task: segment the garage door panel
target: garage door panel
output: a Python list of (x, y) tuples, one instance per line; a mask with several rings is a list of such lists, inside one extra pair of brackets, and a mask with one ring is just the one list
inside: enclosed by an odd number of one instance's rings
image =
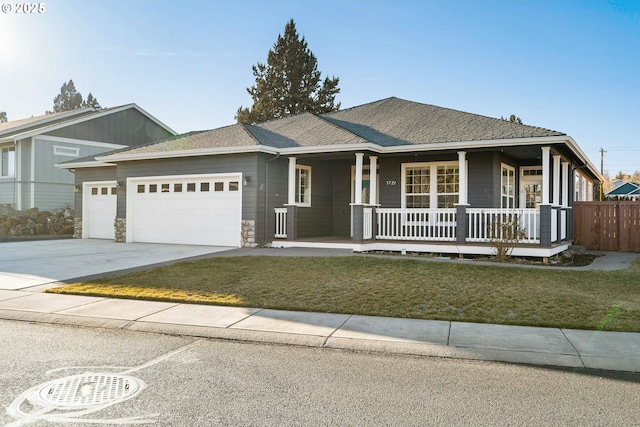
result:
[(116, 215), (117, 198), (115, 185), (111, 183), (100, 183), (98, 184), (91, 184), (86, 186), (86, 195), (83, 203), (86, 204), (86, 214), (83, 220), (87, 222), (85, 230), (87, 234), (83, 237), (92, 238), (114, 239), (114, 222)]
[[(240, 246), (241, 192), (239, 188), (239, 176), (224, 177), (211, 176), (200, 178), (176, 178), (152, 179), (136, 182), (135, 189), (133, 232), (133, 240), (143, 242)], [(237, 192), (229, 190), (233, 188), (238, 188)]]

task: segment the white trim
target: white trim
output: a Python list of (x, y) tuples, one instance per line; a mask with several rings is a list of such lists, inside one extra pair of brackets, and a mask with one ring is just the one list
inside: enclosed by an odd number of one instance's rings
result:
[(307, 165), (295, 164), (295, 189), (300, 189), (299, 180), (301, 174), (297, 173), (304, 170), (308, 172), (308, 200), (304, 201), (306, 195), (299, 193), (299, 199), (295, 199), (295, 205), (301, 207), (311, 207), (312, 189), (312, 167)]
[[(381, 251), (405, 252), (431, 253), (440, 253), (474, 255), (495, 255), (495, 248), (490, 244), (483, 245), (479, 244), (470, 244), (460, 245), (453, 243), (440, 243), (436, 244), (404, 242), (397, 243), (377, 241), (372, 243), (364, 243), (360, 244), (354, 243), (320, 242), (291, 241), (281, 240), (275, 240), (271, 243), (271, 247), (278, 248), (294, 248), (298, 247), (305, 248), (346, 249), (350, 249), (356, 252)], [(513, 248), (512, 256), (525, 256), (547, 258), (569, 249), (570, 243), (566, 243), (549, 248), (544, 248), (537, 245), (518, 246)], [(455, 260), (442, 262), (461, 262)], [(473, 266), (473, 261), (464, 261), (465, 263), (470, 262)], [(536, 266), (531, 266), (527, 268), (536, 268)]]
[[(438, 193), (437, 188), (437, 168), (440, 166), (453, 166), (458, 167), (458, 203), (455, 204), (458, 205), (460, 201), (460, 181), (459, 161), (446, 161), (401, 163), (401, 208), (406, 210), (406, 169), (409, 167), (429, 167), (430, 184), (429, 203), (429, 209), (438, 209), (438, 195), (445, 194), (455, 194), (453, 193)], [(425, 193), (415, 193), (418, 194), (427, 194)]]
[(65, 146), (53, 145), (53, 154), (56, 156), (72, 157), (77, 158), (79, 157), (80, 149), (79, 147), (69, 147)]
[[(137, 192), (137, 183), (143, 181), (148, 181), (172, 179), (180, 180), (187, 179), (232, 178), (237, 178), (238, 182), (239, 201), (240, 205), (238, 221), (238, 225), (242, 223), (243, 186), (242, 184), (243, 178), (242, 173), (236, 172), (234, 173), (195, 174), (177, 175), (145, 176), (143, 177), (130, 177), (126, 179), (126, 242), (132, 242), (134, 241), (135, 205), (135, 199)], [(238, 237), (238, 247), (242, 247), (242, 240), (240, 234)]]
[(463, 205), (468, 205), (468, 186), (467, 175), (466, 151), (458, 151), (458, 163), (459, 185), (459, 191), (458, 204)]
[(546, 205), (550, 204), (550, 200), (549, 196), (550, 190), (549, 185), (550, 187), (550, 147), (541, 147), (542, 152), (542, 156), (541, 160), (542, 164), (542, 177), (541, 200), (541, 205)]
[(288, 192), (287, 205), (295, 205), (296, 200), (295, 199), (296, 174), (296, 157), (289, 157), (288, 160), (289, 161), (288, 166), (288, 182), (287, 184)]
[(553, 158), (553, 205), (558, 206), (560, 205), (560, 175), (561, 155), (554, 155)]
[(354, 191), (355, 193), (354, 204), (362, 204), (362, 193), (363, 171), (363, 163), (364, 153), (360, 152), (355, 153), (355, 161), (356, 159), (355, 168), (355, 186)]
[(358, 151), (369, 151), (380, 154), (422, 152), (449, 150), (458, 150), (484, 148), (497, 148), (513, 146), (521, 146), (555, 144), (564, 143), (584, 163), (588, 165), (592, 174), (602, 181), (603, 177), (599, 173), (597, 169), (570, 136), (560, 136), (500, 139), (477, 141), (464, 141), (421, 144), (409, 144), (401, 146), (395, 146), (385, 147), (371, 142), (354, 144), (332, 145), (280, 148), (261, 145), (255, 146), (211, 148), (181, 151), (127, 154), (114, 154), (106, 158), (98, 158), (98, 160), (115, 161), (127, 161), (174, 157), (181, 157), (235, 153), (262, 152), (270, 154), (286, 156), (294, 156), (300, 154), (327, 153)]
[(16, 179), (14, 185), (14, 189), (17, 193), (16, 198), (16, 209), (20, 211), (23, 210), (22, 207), (22, 163), (23, 149), (22, 144), (16, 144), (16, 163), (17, 161), (16, 170)]
[[(377, 160), (377, 156), (369, 156), (370, 163), (369, 166), (369, 205), (376, 205), (378, 202), (378, 181), (377, 177), (378, 173)], [(372, 175), (371, 172), (373, 169), (374, 173)]]
[(29, 138), (30, 142), (31, 142), (30, 147), (30, 164), (31, 174), (30, 185), (30, 206), (27, 208), (31, 208), (35, 207), (35, 151), (35, 147), (34, 138)]
[(88, 168), (95, 167), (114, 167), (118, 166), (114, 163), (106, 163), (95, 161), (82, 161), (84, 162), (66, 163), (58, 163), (53, 166), (63, 169)]
[[(106, 181), (87, 181), (83, 182), (82, 187), (82, 238), (84, 239), (89, 238), (89, 230), (90, 220), (88, 220), (89, 213), (88, 209), (89, 207), (87, 201), (90, 195), (89, 186), (101, 185), (108, 186), (117, 186), (117, 181), (113, 180), (108, 180)], [(117, 205), (116, 207), (116, 216), (117, 214)], [(117, 198), (116, 201), (117, 204)]]
[[(0, 131), (0, 135), (3, 134), (14, 134), (18, 131), (50, 122), (70, 117), (87, 112), (93, 110), (93, 109), (89, 107), (87, 108), (72, 110), (62, 113), (55, 115), (45, 115), (42, 119), (30, 122), (16, 127), (5, 129), (4, 131)], [(0, 142), (5, 142), (3, 141), (0, 140)]]
[(85, 146), (89, 146), (100, 147), (115, 149), (126, 148), (127, 145), (118, 144), (93, 141), (76, 139), (44, 135), (41, 135), (34, 138), (42, 142), (56, 142), (74, 144)]
[[(516, 168), (508, 164), (501, 162), (500, 177), (500, 205), (502, 209), (507, 208), (515, 208), (516, 203)], [(512, 181), (510, 182), (512, 193), (510, 195), (503, 192), (504, 183), (503, 182), (504, 177), (503, 173), (503, 169), (513, 172)], [(512, 202), (510, 206), (504, 206), (503, 201), (504, 197), (510, 198), (511, 202)]]
[[(132, 108), (138, 111), (167, 131), (173, 135), (177, 134), (175, 131), (164, 124), (135, 104), (133, 103), (118, 107), (103, 109), (91, 114), (87, 114), (74, 120), (70, 120), (43, 127), (21, 134), (17, 134), (10, 137), (12, 140), (22, 139), (43, 134), (43, 133), (78, 124), (90, 120), (127, 110)], [(82, 109), (84, 112), (86, 109)]]

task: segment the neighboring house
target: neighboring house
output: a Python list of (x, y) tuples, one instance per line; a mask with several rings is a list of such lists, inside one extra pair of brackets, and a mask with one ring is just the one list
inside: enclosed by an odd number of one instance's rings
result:
[(632, 182), (616, 181), (614, 184), (614, 189), (606, 193), (605, 196), (606, 199), (615, 200), (630, 200), (635, 201), (640, 200), (640, 185)]
[[(588, 190), (601, 176), (572, 138), (563, 133), (396, 98), (391, 98), (323, 115), (301, 114), (256, 125), (237, 124), (213, 130), (181, 135), (164, 141), (58, 165), (76, 172), (76, 185), (84, 189), (76, 197), (76, 237), (92, 237), (107, 234), (119, 241), (220, 245), (237, 247), (269, 244), (282, 247), (350, 248), (356, 251), (386, 250), (465, 254), (493, 254), (491, 225), (511, 215), (526, 232), (512, 254), (547, 258), (568, 248), (572, 238), (572, 205), (577, 195), (582, 200), (593, 200)], [(118, 194), (110, 202), (107, 216), (99, 194), (109, 193), (113, 187)], [(589, 184), (579, 191), (574, 187), (577, 181)]]
[(74, 207), (74, 175), (67, 170), (56, 168), (55, 164), (68, 160), (105, 152), (120, 148), (161, 140), (176, 135), (174, 131), (133, 103), (123, 106), (98, 110), (86, 108), (3, 123), (0, 123), (0, 150), (1, 154), (0, 175), (0, 204), (9, 205), (18, 210), (25, 210), (35, 207), (46, 210), (68, 207)]

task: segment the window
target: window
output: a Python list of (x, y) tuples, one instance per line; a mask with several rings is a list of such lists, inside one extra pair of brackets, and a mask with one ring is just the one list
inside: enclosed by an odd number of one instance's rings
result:
[(214, 185), (214, 191), (217, 192), (224, 191), (224, 182), (215, 182)]
[(206, 192), (210, 191), (210, 184), (207, 182), (202, 182), (200, 185), (200, 191), (202, 192)]
[(0, 172), (3, 177), (15, 177), (15, 147), (8, 147), (6, 148), (2, 148), (1, 155), (2, 158), (1, 163), (1, 167)]
[(196, 184), (194, 183), (187, 183), (187, 192), (195, 192), (196, 190)]
[(161, 184), (161, 192), (164, 193), (170, 192), (170, 184), (168, 183), (163, 183), (165, 184)]
[(407, 208), (453, 208), (458, 203), (459, 197), (459, 167), (457, 162), (439, 163), (415, 163), (403, 165), (403, 185), (402, 190), (403, 194), (402, 207)]
[(92, 189), (91, 187), (91, 195), (98, 195), (98, 189), (97, 187), (93, 187)]
[(70, 157), (79, 157), (79, 148), (73, 147), (69, 147), (59, 146), (53, 145), (54, 155)]
[(145, 193), (145, 185), (138, 185), (137, 188), (137, 193)]
[(182, 184), (180, 183), (175, 183), (174, 186), (174, 192), (177, 193), (182, 192)]
[(149, 193), (157, 193), (157, 184), (149, 184)]
[(515, 198), (515, 168), (505, 164), (501, 164), (501, 208), (514, 208), (515, 206), (514, 202)]
[(299, 206), (304, 206), (308, 207), (311, 206), (311, 167), (302, 165), (296, 165), (295, 190), (295, 203)]
[(239, 182), (237, 181), (230, 181), (229, 184), (229, 191), (238, 191), (239, 189)]

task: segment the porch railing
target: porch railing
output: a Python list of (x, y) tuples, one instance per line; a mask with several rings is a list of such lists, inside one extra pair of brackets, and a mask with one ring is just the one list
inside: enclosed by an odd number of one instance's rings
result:
[(287, 238), (287, 208), (275, 208), (275, 231), (274, 238)]
[(413, 209), (391, 208), (376, 208), (377, 218), (377, 228), (376, 239), (403, 240), (456, 241), (456, 209)]
[(514, 238), (519, 243), (540, 243), (540, 213), (539, 209), (530, 208), (526, 209), (496, 209), (474, 208), (467, 208), (466, 211), (468, 219), (466, 242), (488, 242), (498, 239)]

